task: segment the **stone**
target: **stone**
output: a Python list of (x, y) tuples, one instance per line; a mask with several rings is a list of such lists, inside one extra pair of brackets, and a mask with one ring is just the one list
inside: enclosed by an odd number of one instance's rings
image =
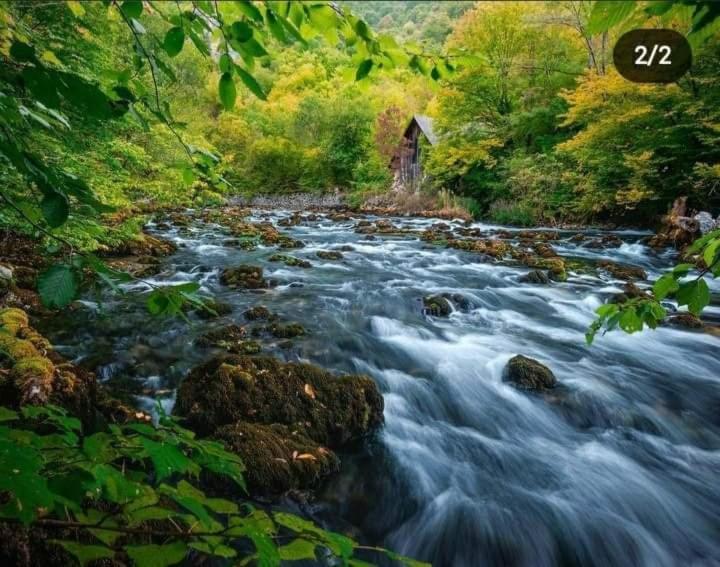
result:
[(540, 285), (549, 284), (551, 280), (547, 273), (543, 271), (539, 270), (533, 270), (518, 279), (519, 282), (524, 283), (538, 284)]
[(452, 313), (453, 309), (449, 300), (441, 295), (431, 295), (423, 298), (424, 313), (437, 317), (447, 317)]
[(320, 258), (326, 260), (340, 260), (344, 257), (341, 251), (332, 250), (324, 251), (326, 250), (316, 251), (316, 255)]
[(336, 448), (367, 435), (379, 427), (383, 420), (383, 398), (371, 377), (360, 375), (345, 375), (337, 376), (311, 364), (285, 363), (272, 357), (254, 357), (225, 355), (216, 357), (194, 368), (183, 381), (178, 389), (175, 413), (184, 419), (188, 426), (202, 435), (210, 435), (223, 426), (243, 422), (271, 425), (280, 424), (324, 446)]
[(541, 391), (552, 388), (556, 385), (557, 381), (551, 370), (546, 366), (534, 359), (521, 355), (517, 355), (511, 358), (507, 365), (503, 376), (503, 380), (510, 383), (517, 388), (524, 390)]

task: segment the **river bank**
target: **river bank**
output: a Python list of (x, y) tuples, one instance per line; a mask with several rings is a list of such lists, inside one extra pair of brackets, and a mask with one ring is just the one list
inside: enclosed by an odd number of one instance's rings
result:
[[(713, 486), (720, 429), (715, 408), (718, 398), (715, 327), (720, 320), (718, 305), (711, 307), (699, 326), (670, 326), (638, 335), (607, 335), (589, 348), (582, 337), (598, 305), (617, 294), (640, 291), (673, 262), (674, 251), (656, 252), (641, 243), (650, 234), (637, 231), (584, 231), (526, 230), (459, 221), (405, 217), (385, 218), (338, 211), (310, 213), (258, 210), (246, 218), (236, 209), (222, 213), (183, 211), (157, 217), (146, 227), (151, 236), (172, 242), (176, 251), (155, 259), (151, 283), (195, 282), (229, 309), (213, 319), (191, 311), (191, 326), (177, 319), (152, 319), (146, 312), (142, 295), (84, 297), (71, 314), (44, 319), (40, 329), (65, 357), (94, 369), (102, 383), (124, 393), (141, 409), (151, 410), (157, 399), (169, 410), (176, 406), (178, 389), (191, 371), (211, 358), (256, 341), (262, 355), (288, 362), (308, 362), (339, 375), (368, 374), (384, 397), (384, 427), (375, 435), (337, 450), (339, 470), (300, 497), (306, 514), (372, 544), (382, 544), (439, 565), (476, 565), (480, 553), (484, 564), (555, 564), (566, 556), (588, 565), (667, 564), (720, 557), (715, 539), (707, 528), (714, 520), (712, 506), (698, 505), (718, 498)], [(536, 393), (519, 390), (505, 380), (506, 363), (520, 353), (547, 365), (558, 381), (554, 388)], [(279, 320), (249, 319), (247, 313), (262, 305)], [(206, 346), (201, 339), (214, 331), (225, 340)], [(245, 330), (236, 341), (226, 332), (230, 324)], [(254, 266), (256, 271), (242, 271), (231, 281), (227, 274), (241, 266)], [(126, 289), (143, 292), (140, 281)]]

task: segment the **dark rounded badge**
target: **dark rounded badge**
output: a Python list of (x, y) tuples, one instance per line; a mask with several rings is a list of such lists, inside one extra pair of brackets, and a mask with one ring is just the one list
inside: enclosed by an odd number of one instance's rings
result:
[(692, 54), (690, 45), (683, 35), (673, 30), (667, 29), (636, 29), (623, 34), (616, 43), (613, 52), (614, 63), (619, 73), (625, 78), (631, 81), (643, 83), (666, 83), (675, 82), (690, 69), (692, 62)]

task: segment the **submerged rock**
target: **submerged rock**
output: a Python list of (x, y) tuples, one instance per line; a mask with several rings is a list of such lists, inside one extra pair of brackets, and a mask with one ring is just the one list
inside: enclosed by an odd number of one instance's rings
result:
[(284, 425), (322, 445), (334, 448), (367, 435), (381, 425), (383, 420), (383, 399), (372, 379), (368, 376), (356, 375), (335, 376), (320, 368), (309, 364), (285, 363), (271, 357), (251, 357), (228, 355), (214, 358), (192, 370), (178, 389), (175, 411), (179, 416), (184, 417), (191, 428), (207, 436), (223, 426), (240, 422)]
[(452, 313), (453, 309), (449, 300), (441, 295), (433, 295), (431, 296), (427, 296), (423, 298), (424, 312), (427, 314), (437, 317), (447, 317)]
[(540, 391), (554, 387), (557, 381), (551, 370), (546, 366), (534, 359), (521, 355), (517, 355), (510, 359), (505, 369), (503, 380), (510, 383), (520, 389), (527, 390)]
[(245, 289), (259, 289), (269, 287), (268, 283), (263, 276), (263, 268), (259, 266), (245, 265), (241, 265), (233, 268), (227, 268), (221, 273), (220, 278), (221, 283), (230, 287)]

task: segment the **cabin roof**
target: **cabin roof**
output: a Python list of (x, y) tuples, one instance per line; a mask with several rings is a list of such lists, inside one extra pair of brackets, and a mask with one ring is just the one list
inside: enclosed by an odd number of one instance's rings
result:
[(404, 134), (407, 135), (414, 122), (419, 127), (431, 145), (436, 145), (438, 141), (438, 137), (433, 130), (433, 119), (425, 115), (414, 114)]

